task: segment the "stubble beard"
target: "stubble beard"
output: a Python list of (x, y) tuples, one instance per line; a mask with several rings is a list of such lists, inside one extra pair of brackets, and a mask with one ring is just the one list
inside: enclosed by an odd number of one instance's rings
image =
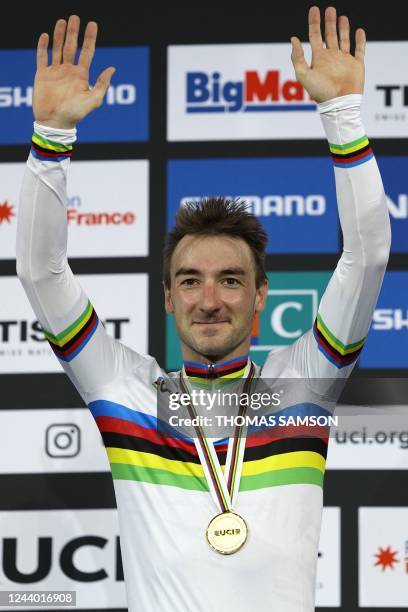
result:
[(181, 330), (177, 330), (179, 338), (188, 348), (194, 351), (194, 352), (207, 358), (217, 358), (218, 360), (234, 351), (247, 337), (246, 333), (236, 330), (225, 339), (216, 337), (218, 335), (204, 337), (199, 339), (195, 338), (192, 333), (184, 332)]

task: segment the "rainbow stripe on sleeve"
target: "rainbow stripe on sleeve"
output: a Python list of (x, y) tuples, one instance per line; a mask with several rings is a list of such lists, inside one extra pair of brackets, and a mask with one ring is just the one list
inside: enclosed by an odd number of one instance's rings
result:
[(318, 313), (313, 328), (313, 332), (319, 349), (325, 356), (329, 360), (338, 368), (342, 368), (351, 364), (357, 359), (362, 349), (366, 339), (365, 337), (357, 342), (349, 344), (344, 344), (332, 334), (324, 323), (320, 315)]
[(71, 157), (73, 150), (73, 144), (66, 145), (49, 140), (35, 132), (34, 131), (32, 138), (31, 154), (38, 159), (45, 161), (59, 162)]
[(88, 303), (81, 315), (68, 327), (56, 336), (44, 330), (45, 335), (53, 351), (59, 359), (68, 362), (72, 360), (75, 356), (79, 354), (89, 341), (96, 330), (99, 319), (89, 299)]
[(335, 167), (344, 168), (351, 168), (362, 164), (366, 162), (374, 156), (373, 152), (366, 135), (358, 139), (342, 145), (329, 143), (329, 145)]

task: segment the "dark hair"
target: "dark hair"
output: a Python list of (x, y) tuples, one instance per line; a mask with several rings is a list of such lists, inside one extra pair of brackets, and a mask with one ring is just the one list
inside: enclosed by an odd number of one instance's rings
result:
[(166, 236), (163, 257), (163, 278), (166, 288), (170, 288), (170, 268), (172, 255), (177, 245), (185, 235), (226, 235), (241, 238), (249, 245), (254, 259), (256, 270), (255, 285), (258, 289), (266, 278), (264, 266), (265, 251), (268, 240), (267, 234), (256, 217), (248, 211), (248, 205), (245, 201), (237, 199), (230, 199), (223, 197), (207, 197), (197, 202), (191, 201), (180, 207), (176, 215), (176, 221), (174, 227)]

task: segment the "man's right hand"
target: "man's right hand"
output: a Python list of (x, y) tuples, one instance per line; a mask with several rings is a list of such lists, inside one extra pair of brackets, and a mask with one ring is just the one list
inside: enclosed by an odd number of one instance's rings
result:
[(48, 65), (47, 49), (48, 45), (48, 34), (44, 33), (40, 35), (37, 48), (37, 71), (35, 76), (33, 96), (33, 111), (36, 122), (55, 128), (67, 129), (74, 128), (76, 124), (93, 110), (101, 106), (105, 94), (110, 84), (110, 80), (116, 69), (112, 67), (106, 68), (99, 76), (93, 88), (89, 87), (89, 69), (94, 55), (97, 32), (97, 25), (94, 21), (88, 23), (85, 31), (83, 43), (77, 66), (74, 62), (77, 49), (80, 20), (78, 16), (72, 15), (67, 22), (62, 19), (57, 21), (54, 29), (52, 55), (52, 63)]

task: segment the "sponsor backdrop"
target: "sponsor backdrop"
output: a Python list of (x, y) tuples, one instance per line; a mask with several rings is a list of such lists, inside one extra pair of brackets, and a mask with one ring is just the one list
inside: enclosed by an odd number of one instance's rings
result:
[[(206, 6), (178, 3), (168, 8), (153, 1), (140, 11), (133, 7), (70, 4), (68, 9), (51, 6), (40, 16), (32, 6), (24, 16), (11, 6), (0, 49), (0, 454), (0, 580), (3, 590), (34, 589), (76, 590), (78, 610), (126, 610), (118, 521), (108, 459), (93, 419), (51, 352), (15, 273), (15, 241), (20, 185), (32, 129), (32, 96), (36, 38), (41, 31), (51, 31), (56, 19), (74, 12), (100, 23), (100, 40), (91, 74), (92, 83), (102, 69), (112, 64), (117, 70), (102, 107), (80, 125), (68, 185), (69, 254), (71, 266), (92, 300), (108, 332), (141, 353), (154, 355), (164, 369), (177, 369), (182, 358), (172, 317), (164, 316), (161, 265), (163, 239), (181, 205), (209, 194), (245, 199), (268, 233), (267, 269), (270, 286), (267, 305), (253, 329), (251, 355), (261, 365), (267, 354), (291, 343), (312, 326), (321, 297), (340, 256), (342, 246), (331, 160), (315, 104), (296, 80), (290, 59), (289, 36), (296, 34), (307, 40), (307, 2), (290, 0), (278, 7), (256, 1), (251, 12), (225, 0), (213, 12)], [(349, 15), (353, 26), (366, 26), (368, 37), (364, 122), (382, 173), (393, 232), (392, 253), (365, 348), (337, 409), (341, 424), (330, 440), (316, 586), (316, 603), (320, 610), (408, 609), (408, 383), (408, 155), (408, 44), (405, 27), (408, 11), (403, 3), (390, 3), (391, 18), (384, 20), (383, 9), (342, 1), (336, 7)]]

